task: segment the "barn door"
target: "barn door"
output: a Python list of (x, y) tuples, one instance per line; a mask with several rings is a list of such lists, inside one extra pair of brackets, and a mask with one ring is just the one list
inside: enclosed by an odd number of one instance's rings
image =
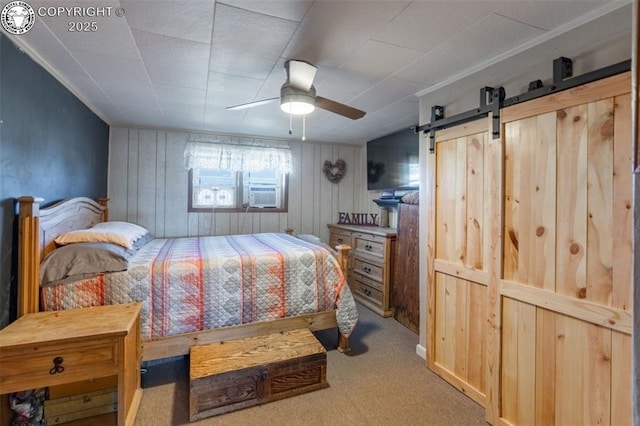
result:
[(501, 326), (500, 344), (493, 349), (500, 354), (500, 378), (491, 383), (501, 383), (499, 397), (490, 408), (509, 424), (631, 424), (631, 327), (633, 250), (632, 245), (632, 175), (630, 74), (626, 73), (505, 109), (502, 113), (504, 150), (503, 237), (502, 277), (498, 285), (501, 301)]
[(427, 366), (481, 405), (485, 406), (485, 352), (486, 315), (488, 274), (487, 268), (490, 251), (487, 246), (489, 236), (487, 232), (489, 216), (485, 214), (485, 193), (489, 190), (485, 168), (487, 167), (485, 145), (489, 139), (488, 121), (484, 119), (469, 124), (437, 132), (434, 154), (429, 154), (427, 172), (429, 185), (429, 252), (433, 254), (428, 257), (428, 285)]
[(428, 201), (427, 366), (486, 408), (486, 420), (493, 424), (576, 424), (631, 425), (631, 347), (633, 250), (632, 167), (630, 75), (625, 73), (501, 110), (502, 139), (492, 139), (489, 118), (436, 133), (435, 153), (427, 156)]

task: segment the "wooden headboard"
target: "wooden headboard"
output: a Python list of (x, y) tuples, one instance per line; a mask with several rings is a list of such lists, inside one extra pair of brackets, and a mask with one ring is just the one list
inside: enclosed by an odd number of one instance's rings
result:
[(19, 230), (18, 303), (18, 316), (39, 311), (39, 295), (40, 275), (39, 266), (45, 255), (55, 249), (55, 238), (62, 234), (73, 230), (86, 229), (99, 222), (108, 221), (108, 198), (102, 198), (97, 202), (89, 198), (81, 197), (61, 201), (46, 208), (39, 208), (44, 199), (38, 197), (24, 196), (19, 198)]

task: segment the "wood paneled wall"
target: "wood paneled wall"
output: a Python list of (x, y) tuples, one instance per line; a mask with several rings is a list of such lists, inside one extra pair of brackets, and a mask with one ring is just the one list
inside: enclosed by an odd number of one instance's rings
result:
[[(200, 134), (166, 131), (112, 127), (110, 137), (109, 178), (108, 195), (110, 199), (110, 219), (131, 221), (146, 227), (157, 237), (216, 235), (262, 232), (282, 232), (287, 228), (293, 228), (296, 233), (307, 233), (317, 235), (327, 242), (328, 234), (327, 223), (337, 223), (338, 211), (351, 212), (378, 213), (378, 208), (372, 201), (380, 194), (366, 191), (366, 146), (289, 141), (293, 158), (293, 170), (289, 178), (289, 207), (287, 213), (187, 213), (188, 181), (188, 172), (183, 165), (183, 154), (186, 142), (199, 138)], [(335, 161), (342, 158), (347, 163), (347, 174), (338, 184), (331, 183), (324, 175), (322, 169), (325, 160)], [(217, 135), (217, 139), (223, 142), (234, 143), (269, 141), (265, 139), (223, 135)]]

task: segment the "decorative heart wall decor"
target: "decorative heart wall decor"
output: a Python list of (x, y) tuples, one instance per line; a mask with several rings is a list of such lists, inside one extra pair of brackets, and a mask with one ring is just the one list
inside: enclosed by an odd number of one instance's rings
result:
[(330, 160), (326, 160), (324, 164), (323, 171), (328, 180), (334, 183), (339, 183), (346, 173), (346, 163), (343, 159), (338, 159), (335, 164), (332, 164)]

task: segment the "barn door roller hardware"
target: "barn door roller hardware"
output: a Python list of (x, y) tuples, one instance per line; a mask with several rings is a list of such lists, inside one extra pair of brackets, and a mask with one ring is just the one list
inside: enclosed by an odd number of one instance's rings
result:
[(553, 84), (545, 87), (541, 80), (535, 80), (529, 83), (528, 92), (506, 99), (504, 87), (493, 88), (484, 86), (480, 91), (480, 104), (478, 108), (461, 113), (444, 119), (444, 106), (437, 105), (432, 107), (431, 122), (416, 128), (416, 132), (430, 133), (429, 151), (433, 154), (435, 146), (435, 131), (472, 121), (492, 113), (492, 136), (494, 140), (500, 138), (500, 109), (513, 105), (572, 88), (631, 70), (631, 59), (574, 77), (572, 59), (564, 57), (559, 57), (553, 61)]
[(559, 57), (553, 61), (553, 84), (545, 87), (540, 79), (529, 83), (529, 89), (527, 92), (504, 100), (503, 107), (510, 106), (554, 93), (569, 89), (628, 71), (631, 69), (631, 60), (624, 61), (596, 70), (577, 76), (573, 77), (573, 67), (571, 58)]
[(480, 104), (478, 108), (470, 110), (444, 119), (444, 106), (436, 105), (432, 107), (431, 114), (431, 123), (416, 127), (416, 132), (420, 132), (429, 133), (430, 137), (429, 151), (433, 154), (435, 147), (435, 131), (472, 121), (487, 115), (493, 112), (493, 138), (500, 138), (500, 121), (499, 114), (505, 95), (504, 88), (483, 87), (480, 91)]

